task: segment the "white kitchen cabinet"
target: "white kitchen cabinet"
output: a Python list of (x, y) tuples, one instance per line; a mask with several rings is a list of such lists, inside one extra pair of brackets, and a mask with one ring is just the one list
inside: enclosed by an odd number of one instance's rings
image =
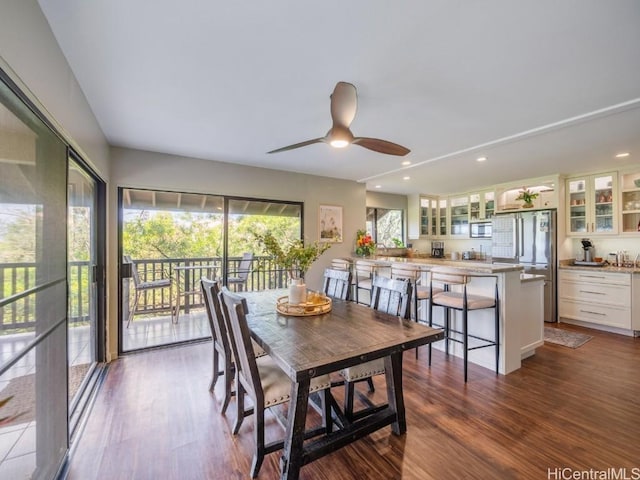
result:
[(421, 195), (410, 195), (408, 198), (408, 238), (411, 240), (429, 238), (437, 235), (437, 199), (433, 197)]
[(604, 173), (597, 175), (593, 175), (570, 178), (566, 179), (567, 235), (580, 236), (589, 235), (612, 234), (618, 233), (617, 202), (617, 173)]
[(448, 226), (448, 199), (438, 199), (437, 215), (438, 229), (437, 233), (439, 237), (446, 237), (448, 233), (447, 224)]
[(484, 192), (472, 193), (469, 197), (469, 216), (471, 222), (491, 219), (495, 212), (495, 191), (482, 191)]
[(558, 302), (559, 317), (627, 330), (631, 330), (632, 287), (630, 273), (616, 273), (599, 271), (559, 269)]
[(621, 175), (620, 179), (621, 187), (621, 208), (622, 212), (621, 221), (621, 233), (631, 233), (640, 236), (640, 171), (633, 173), (628, 173)]
[(449, 210), (450, 214), (449, 219), (449, 232), (452, 237), (459, 237), (468, 238), (469, 234), (469, 196), (465, 195), (464, 196), (452, 197), (450, 199), (450, 203)]

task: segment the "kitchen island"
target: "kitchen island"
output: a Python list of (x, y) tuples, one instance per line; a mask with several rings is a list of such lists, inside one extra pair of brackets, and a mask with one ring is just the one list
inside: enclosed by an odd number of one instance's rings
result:
[[(520, 368), (522, 360), (534, 354), (536, 348), (544, 344), (543, 297), (544, 277), (537, 275), (522, 275), (523, 266), (511, 264), (495, 264), (479, 261), (456, 261), (448, 259), (378, 256), (369, 259), (377, 264), (377, 274), (390, 277), (391, 264), (396, 263), (414, 265), (422, 269), (421, 284), (429, 285), (429, 271), (435, 267), (453, 268), (470, 275), (491, 275), (497, 277), (500, 308), (500, 349), (499, 370), (500, 374), (507, 374)], [(469, 332), (485, 338), (493, 338), (494, 321), (492, 309), (469, 312)], [(490, 348), (469, 351), (469, 361), (492, 370), (495, 368), (495, 350)], [(476, 278), (469, 285), (469, 291), (483, 295), (493, 296), (494, 280), (489, 278)], [(433, 308), (434, 323), (442, 325), (444, 317), (444, 308)], [(462, 358), (462, 346), (455, 342), (451, 342), (449, 352)], [(460, 330), (461, 315), (457, 312), (452, 311), (452, 327)], [(418, 317), (420, 321), (427, 321), (426, 309), (421, 309)], [(434, 348), (444, 350), (444, 341), (433, 344)], [(353, 262), (357, 261), (360, 257), (349, 258)]]

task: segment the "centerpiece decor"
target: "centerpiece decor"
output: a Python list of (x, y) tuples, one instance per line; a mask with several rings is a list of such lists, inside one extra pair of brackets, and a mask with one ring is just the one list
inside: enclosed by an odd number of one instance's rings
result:
[(534, 207), (533, 201), (539, 196), (539, 193), (535, 193), (528, 189), (524, 187), (519, 193), (519, 196), (515, 200), (521, 200), (525, 202), (522, 207), (525, 208), (530, 208)]
[(283, 242), (275, 238), (271, 232), (267, 232), (263, 234), (254, 233), (256, 240), (273, 259), (274, 263), (286, 271), (290, 280), (289, 291), (289, 304), (294, 305), (304, 304), (307, 300), (306, 287), (304, 283), (304, 276), (307, 271), (315, 260), (327, 250), (332, 244), (315, 242), (305, 246), (301, 239), (297, 239)]
[(356, 247), (355, 251), (356, 255), (363, 256), (371, 256), (375, 251), (375, 244), (373, 238), (364, 230), (358, 230), (356, 238)]

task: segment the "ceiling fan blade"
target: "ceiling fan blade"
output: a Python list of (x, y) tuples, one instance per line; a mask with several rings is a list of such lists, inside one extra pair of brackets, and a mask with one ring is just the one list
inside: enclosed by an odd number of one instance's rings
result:
[(331, 114), (334, 125), (339, 125), (348, 128), (353, 120), (355, 116), (357, 108), (357, 95), (355, 86), (349, 83), (343, 82), (338, 82), (331, 96)]
[(374, 138), (360, 137), (355, 137), (352, 143), (380, 153), (399, 156), (404, 156), (410, 152), (410, 150), (400, 145), (384, 140)]
[(284, 147), (274, 150), (267, 152), (269, 154), (290, 150), (298, 148), (317, 143), (320, 143), (325, 141), (325, 137), (321, 137), (319, 138), (318, 138), (302, 142)]

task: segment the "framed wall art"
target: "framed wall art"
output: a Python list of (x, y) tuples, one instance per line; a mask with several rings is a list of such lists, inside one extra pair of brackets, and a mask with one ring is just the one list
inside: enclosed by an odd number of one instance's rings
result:
[(319, 205), (319, 239), (321, 242), (340, 243), (342, 242), (343, 234), (343, 209), (341, 206), (323, 205)]

